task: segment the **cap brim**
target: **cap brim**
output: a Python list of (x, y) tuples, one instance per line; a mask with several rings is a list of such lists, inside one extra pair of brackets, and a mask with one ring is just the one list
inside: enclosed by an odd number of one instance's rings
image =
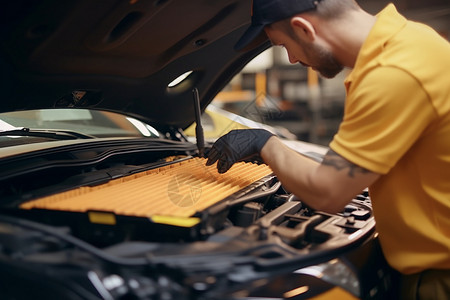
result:
[(267, 40), (267, 37), (264, 31), (264, 29), (265, 25), (251, 25), (245, 32), (235, 45), (233, 50), (240, 51), (247, 49), (253, 48), (261, 44)]

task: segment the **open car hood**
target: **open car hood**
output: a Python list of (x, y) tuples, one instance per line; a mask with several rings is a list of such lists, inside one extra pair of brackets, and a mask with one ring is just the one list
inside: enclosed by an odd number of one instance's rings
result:
[[(225, 85), (255, 54), (268, 45), (261, 45), (253, 50), (241, 53), (233, 50), (233, 46), (248, 25), (251, 0), (186, 1), (182, 0), (133, 0), (97, 1), (83, 0), (71, 1), (49, 0), (37, 1), (12, 1), (2, 4), (2, 18), (0, 63), (2, 71), (1, 89), (2, 95), (0, 112), (42, 108), (67, 107), (93, 108), (120, 112), (140, 119), (163, 131), (170, 127), (187, 128), (195, 119), (192, 90), (198, 88), (202, 111)], [(192, 72), (185, 80), (170, 88), (169, 83), (186, 72)]]

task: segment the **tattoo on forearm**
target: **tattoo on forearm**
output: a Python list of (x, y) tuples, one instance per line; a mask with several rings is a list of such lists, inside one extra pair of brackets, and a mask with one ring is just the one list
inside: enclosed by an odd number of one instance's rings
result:
[(332, 150), (329, 150), (325, 156), (322, 162), (323, 165), (327, 165), (333, 167), (339, 171), (341, 170), (348, 169), (348, 176), (350, 177), (354, 177), (359, 173), (366, 173), (370, 172), (368, 170), (358, 166), (347, 160)]

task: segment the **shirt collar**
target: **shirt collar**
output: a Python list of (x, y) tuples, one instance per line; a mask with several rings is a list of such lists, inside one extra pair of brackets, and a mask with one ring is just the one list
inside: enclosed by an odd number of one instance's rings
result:
[(351, 73), (347, 77), (345, 81), (346, 85), (353, 81), (353, 79), (357, 77), (359, 73), (367, 68), (372, 64), (375, 63), (374, 59), (382, 52), (384, 47), (388, 40), (406, 25), (407, 20), (403, 16), (399, 14), (394, 4), (389, 4), (381, 11), (376, 16), (376, 22), (362, 46), (359, 53), (354, 67)]

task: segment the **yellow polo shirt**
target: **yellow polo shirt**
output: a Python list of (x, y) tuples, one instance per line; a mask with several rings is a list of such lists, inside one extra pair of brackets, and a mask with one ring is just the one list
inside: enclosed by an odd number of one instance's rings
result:
[(330, 146), (336, 152), (355, 164), (382, 175), (369, 189), (382, 248), (389, 263), (402, 273), (409, 274), (431, 268), (440, 269), (450, 269), (450, 43), (427, 26), (407, 20), (397, 12), (392, 3), (377, 15), (377, 21), (361, 49), (354, 68), (345, 81), (347, 96), (343, 121)]

